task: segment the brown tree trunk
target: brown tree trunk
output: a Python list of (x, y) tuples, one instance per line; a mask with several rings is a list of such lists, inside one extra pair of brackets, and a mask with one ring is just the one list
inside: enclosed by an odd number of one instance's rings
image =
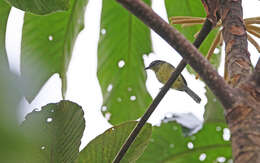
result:
[(248, 50), (246, 29), (243, 20), (242, 5), (241, 7), (242, 0), (226, 0), (221, 2), (221, 0), (219, 2), (219, 14), (221, 18), (223, 26), (223, 36), (225, 44), (227, 81), (236, 90), (235, 96), (239, 97), (238, 99), (232, 108), (226, 108), (226, 120), (231, 131), (231, 135), (233, 154), (234, 161), (237, 163), (255, 163), (260, 162), (260, 98), (259, 79), (257, 79), (257, 75), (253, 73), (251, 65), (250, 56)]

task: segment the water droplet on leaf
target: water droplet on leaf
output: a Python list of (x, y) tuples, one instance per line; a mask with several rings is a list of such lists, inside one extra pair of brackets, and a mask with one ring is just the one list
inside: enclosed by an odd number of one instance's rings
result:
[(136, 100), (136, 96), (131, 96), (130, 99), (131, 101), (135, 101)]
[(109, 84), (107, 88), (107, 91), (110, 92), (112, 90), (113, 86), (112, 84)]
[(222, 156), (220, 157), (218, 157), (217, 160), (218, 162), (222, 163), (226, 161), (226, 158)]
[(120, 60), (118, 63), (118, 66), (119, 68), (123, 68), (125, 64), (125, 61), (124, 60)]
[(49, 118), (46, 119), (46, 122), (50, 123), (50, 121), (51, 123), (53, 119), (49, 117)]
[(194, 147), (193, 143), (192, 142), (188, 142), (187, 146), (189, 149), (193, 149)]
[(200, 161), (204, 161), (206, 159), (206, 155), (207, 154), (204, 153), (200, 154), (199, 159)]
[(102, 28), (104, 29), (101, 29), (101, 34), (104, 35), (106, 34), (106, 29)]
[(49, 41), (52, 41), (53, 40), (53, 36), (51, 35), (48, 37)]

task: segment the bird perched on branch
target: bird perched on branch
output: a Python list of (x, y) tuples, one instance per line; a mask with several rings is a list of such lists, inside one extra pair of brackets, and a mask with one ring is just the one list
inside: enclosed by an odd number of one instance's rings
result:
[[(152, 62), (149, 66), (145, 68), (145, 70), (150, 69), (154, 71), (158, 80), (162, 83), (165, 84), (168, 80), (173, 72), (175, 71), (175, 67), (168, 63), (164, 61), (158, 60), (156, 60)], [(175, 81), (171, 87), (172, 88), (177, 90), (186, 92), (192, 99), (198, 103), (200, 103), (201, 99), (200, 97), (187, 86), (187, 82), (186, 81), (182, 75), (179, 75), (176, 81)]]

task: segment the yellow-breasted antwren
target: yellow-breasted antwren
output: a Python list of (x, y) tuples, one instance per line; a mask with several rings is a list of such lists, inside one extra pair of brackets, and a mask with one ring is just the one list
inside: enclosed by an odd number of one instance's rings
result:
[[(150, 64), (149, 66), (145, 68), (145, 70), (150, 69), (154, 71), (158, 80), (162, 83), (165, 84), (168, 80), (173, 72), (175, 71), (175, 67), (168, 63), (164, 61), (158, 60), (156, 60), (151, 63)], [(185, 91), (192, 99), (198, 103), (200, 103), (201, 99), (200, 97), (187, 86), (187, 82), (186, 81), (182, 75), (179, 75), (179, 76), (176, 81), (175, 81), (171, 87), (172, 88), (181, 91)]]

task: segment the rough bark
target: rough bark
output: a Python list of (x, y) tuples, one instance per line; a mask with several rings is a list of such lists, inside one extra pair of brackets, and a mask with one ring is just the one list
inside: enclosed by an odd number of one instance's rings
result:
[(228, 0), (221, 4), (220, 13), (223, 26), (223, 37), (226, 45), (225, 48), (227, 67), (227, 79), (228, 83), (234, 87), (237, 87), (241, 83), (247, 79), (248, 75), (252, 73), (251, 63), (250, 59), (250, 55), (248, 51), (247, 37), (246, 30), (243, 20), (243, 15), (242, 11), (241, 0)]
[(248, 50), (246, 29), (243, 20), (242, 5), (241, 7), (242, 0), (229, 0), (223, 1), (219, 0), (219, 12), (223, 26), (223, 36), (225, 43), (226, 62), (227, 80), (228, 84), (229, 84), (236, 89), (236, 95), (239, 99), (232, 108), (226, 108), (226, 119), (231, 132), (231, 137), (234, 163), (243, 163), (247, 162), (254, 163), (260, 162), (260, 99), (259, 76), (259, 70), (256, 69), (254, 74), (252, 74), (252, 70), (249, 51)]
[(260, 58), (259, 58), (255, 68), (254, 74), (253, 75), (253, 79), (251, 80), (255, 80), (255, 81), (258, 87), (259, 85), (260, 87)]
[(243, 163), (247, 162), (254, 163), (259, 163), (260, 159), (260, 89), (259, 82), (258, 84), (252, 75), (248, 80), (244, 82), (239, 84), (239, 93), (240, 99), (236, 106), (228, 110), (226, 116), (227, 121), (229, 127), (231, 131), (231, 136), (233, 156), (235, 163)]

